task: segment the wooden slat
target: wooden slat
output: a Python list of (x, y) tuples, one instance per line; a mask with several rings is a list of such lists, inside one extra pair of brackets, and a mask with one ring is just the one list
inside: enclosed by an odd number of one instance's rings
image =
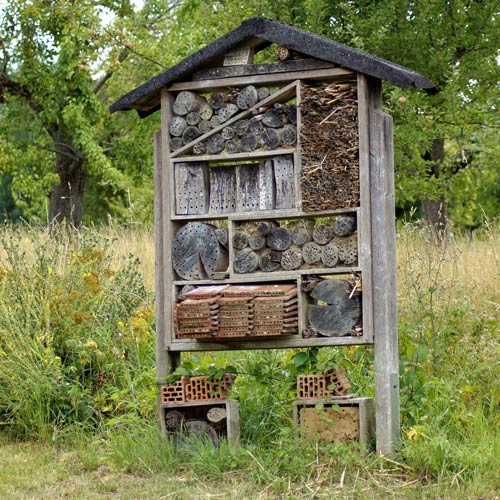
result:
[(301, 178), (302, 174), (302, 158), (301, 141), (302, 119), (302, 83), (299, 79), (297, 82), (297, 99), (296, 103), (297, 113), (297, 138), (296, 149), (294, 154), (295, 176), (296, 207), (301, 210), (302, 206)]
[(259, 192), (259, 210), (272, 210), (275, 206), (275, 183), (273, 166), (273, 162), (270, 160), (266, 160), (259, 163), (259, 176), (258, 180), (259, 184), (258, 188)]
[(275, 203), (276, 209), (288, 209), (296, 207), (296, 182), (293, 155), (281, 155), (275, 157), (273, 160), (275, 183), (276, 188), (275, 199)]
[(246, 212), (259, 210), (260, 198), (258, 190), (259, 188), (259, 170), (257, 165), (242, 165), (234, 167), (236, 171), (236, 212)]
[(225, 153), (218, 155), (210, 155), (190, 156), (177, 158), (173, 158), (171, 162), (198, 162), (202, 161), (223, 162), (259, 159), (264, 158), (271, 158), (277, 155), (293, 154), (296, 149), (286, 148), (288, 149), (264, 150), (257, 150), (250, 153), (241, 153), (229, 154)]
[(230, 87), (240, 87), (255, 84), (269, 84), (267, 85), (277, 84), (293, 80), (318, 80), (327, 81), (344, 79), (355, 75), (352, 71), (341, 68), (311, 70), (272, 74), (266, 75), (258, 75), (216, 79), (188, 82), (175, 83), (168, 87), (168, 91), (194, 90), (209, 91), (216, 91)]
[(329, 62), (312, 58), (295, 60), (279, 62), (259, 64), (252, 64), (224, 67), (209, 68), (198, 71), (193, 74), (194, 81), (246, 76), (257, 75), (266, 75), (276, 73), (281, 73), (322, 69), (330, 69), (335, 68), (335, 65)]
[(210, 168), (210, 201), (209, 208), (210, 214), (217, 213), (225, 213), (234, 212), (236, 209), (236, 172), (234, 166), (222, 166), (218, 167)]
[(204, 141), (215, 134), (239, 120), (245, 119), (258, 109), (263, 106), (271, 105), (278, 102), (285, 101), (295, 96), (296, 92), (296, 83), (293, 82), (259, 102), (247, 110), (242, 111), (223, 123), (184, 146), (171, 153), (171, 157), (178, 157), (190, 151), (194, 145)]
[(208, 212), (209, 192), (209, 170), (207, 161), (206, 162), (180, 163), (175, 164), (175, 202), (176, 208), (175, 213), (179, 215), (205, 214)]

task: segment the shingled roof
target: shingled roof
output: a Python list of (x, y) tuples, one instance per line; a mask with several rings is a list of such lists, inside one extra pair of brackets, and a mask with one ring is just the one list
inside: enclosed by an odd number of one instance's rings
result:
[(263, 18), (256, 17), (245, 21), (239, 26), (165, 71), (121, 97), (110, 108), (110, 112), (136, 109), (142, 118), (160, 109), (158, 104), (146, 110), (140, 105), (146, 98), (151, 103), (151, 98), (157, 95), (159, 100), (160, 89), (168, 85), (185, 79), (195, 71), (214, 64), (227, 52), (239, 46), (252, 46), (257, 50), (273, 43), (278, 44), (311, 57), (336, 64), (348, 69), (381, 79), (400, 87), (406, 88), (412, 85), (432, 92), (437, 89), (432, 82), (420, 74), (405, 67), (367, 53), (289, 25)]

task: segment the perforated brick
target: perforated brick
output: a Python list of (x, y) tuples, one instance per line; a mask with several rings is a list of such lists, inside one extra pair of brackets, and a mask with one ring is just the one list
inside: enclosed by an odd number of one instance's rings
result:
[(227, 374), (223, 376), (222, 380), (212, 380), (209, 376), (195, 377), (191, 377), (185, 387), (185, 397), (187, 402), (192, 401), (199, 401), (218, 400), (227, 398), (227, 394), (235, 379), (234, 375)]
[(322, 374), (320, 375), (299, 375), (297, 378), (297, 398), (300, 400), (317, 399), (321, 399), (327, 396), (328, 392), (325, 385), (325, 378)]
[(182, 377), (181, 380), (171, 384), (161, 386), (160, 389), (161, 403), (167, 406), (174, 403), (180, 403), (185, 402), (185, 386), (187, 382), (187, 377)]

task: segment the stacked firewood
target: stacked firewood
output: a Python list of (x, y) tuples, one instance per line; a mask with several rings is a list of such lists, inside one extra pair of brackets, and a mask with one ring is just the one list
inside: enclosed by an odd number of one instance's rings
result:
[(293, 222), (286, 226), (273, 220), (263, 221), (256, 225), (251, 223), (242, 224), (237, 227), (232, 239), (232, 244), (235, 255), (233, 265), (234, 272), (239, 274), (250, 273), (258, 271), (269, 272), (280, 270), (290, 271), (302, 268), (329, 268), (341, 266), (356, 266), (358, 259), (356, 221), (354, 216), (347, 215), (331, 218), (326, 222), (317, 222), (313, 219), (305, 219)]
[[(230, 154), (253, 151), (260, 148), (271, 150), (276, 148), (293, 146), (297, 140), (297, 111), (295, 105), (278, 103), (260, 106), (257, 104), (271, 96), (270, 90), (266, 87), (257, 88), (251, 84), (239, 91), (230, 91), (226, 93), (212, 93), (206, 96), (189, 91), (182, 91), (177, 94), (172, 106), (173, 116), (170, 121), (169, 126), (171, 152), (184, 146), (207, 134), (207, 139), (193, 143), (192, 152), (196, 155), (216, 155), (224, 152)], [(241, 119), (235, 120), (236, 116), (252, 108), (252, 113), (245, 112)]]

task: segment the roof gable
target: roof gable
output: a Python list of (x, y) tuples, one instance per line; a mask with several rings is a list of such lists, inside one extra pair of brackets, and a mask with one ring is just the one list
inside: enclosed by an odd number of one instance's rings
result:
[(402, 66), (359, 50), (286, 24), (263, 18), (253, 18), (243, 22), (239, 27), (229, 32), (160, 74), (121, 97), (110, 108), (110, 112), (125, 110), (136, 109), (141, 117), (145, 117), (159, 109), (159, 105), (155, 105), (148, 109), (141, 109), (141, 100), (159, 95), (160, 89), (172, 83), (186, 78), (194, 72), (217, 61), (227, 52), (239, 46), (247, 46), (260, 47), (275, 43), (314, 58), (320, 59), (388, 82), (403, 88), (413, 86), (430, 91), (435, 91), (436, 87), (432, 82), (420, 74)]

